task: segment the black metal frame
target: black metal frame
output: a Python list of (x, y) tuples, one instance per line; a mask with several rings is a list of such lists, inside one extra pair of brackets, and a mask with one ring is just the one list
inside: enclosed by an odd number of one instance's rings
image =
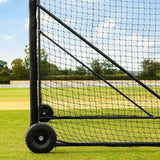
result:
[(97, 142), (93, 143), (68, 143), (59, 141), (56, 143), (56, 147), (67, 146), (101, 146), (116, 147), (131, 147), (146, 146), (158, 147), (160, 146), (160, 142), (99, 142), (95, 143)]
[(37, 78), (38, 80), (37, 73), (37, 52), (37, 19), (36, 15), (37, 9), (37, 4), (36, 0), (29, 0), (29, 39), (30, 57), (30, 112), (31, 116), (30, 125), (32, 125), (36, 123), (38, 123), (38, 107), (37, 90)]
[[(72, 117), (68, 116), (58, 117), (55, 116), (51, 117), (46, 117), (44, 118), (57, 119), (160, 119), (160, 117), (159, 116), (155, 117), (149, 113), (116, 88), (102, 77), (72, 55), (62, 47), (53, 40), (51, 39), (41, 31), (40, 30), (40, 9), (42, 10), (50, 16), (60, 24), (71, 32), (96, 51), (126, 74), (132, 79), (136, 81), (136, 82), (147, 90), (152, 94), (159, 99), (160, 99), (160, 95), (159, 95), (135, 77), (109, 57), (95, 46), (88, 41), (83, 37), (55, 16), (50, 12), (40, 5), (40, 0), (29, 0), (29, 8), (30, 12), (29, 16), (30, 18), (29, 23), (30, 21), (29, 30), (29, 35), (30, 57), (30, 116), (31, 120), (30, 121), (30, 125), (32, 125), (39, 122), (39, 111), (38, 107), (41, 103), (41, 82), (40, 67), (40, 63), (39, 64), (36, 62), (40, 62), (40, 39), (40, 35), (42, 35), (49, 39), (53, 44), (57, 46), (69, 55), (80, 63), (86, 68), (92, 72), (92, 73), (111, 87), (119, 93), (136, 106), (148, 115), (148, 116), (141, 117), (135, 116), (92, 116)], [(68, 143), (60, 141), (57, 141), (56, 147), (57, 146), (120, 146), (124, 147), (131, 146), (160, 146), (160, 142), (108, 142), (110, 143), (106, 142), (80, 143)], [(38, 56), (37, 53), (37, 34), (38, 36)], [(36, 16), (37, 9), (38, 7), (38, 16), (37, 18)], [(37, 19), (38, 17), (38, 22), (37, 24)], [(39, 81), (39, 85), (38, 83), (37, 81)], [(37, 88), (39, 87), (39, 90)]]

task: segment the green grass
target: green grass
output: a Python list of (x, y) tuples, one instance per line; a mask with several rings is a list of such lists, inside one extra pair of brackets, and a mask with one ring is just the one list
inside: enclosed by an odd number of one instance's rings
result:
[[(74, 99), (78, 99), (80, 102), (81, 98), (83, 100), (92, 100), (97, 101), (106, 99), (110, 101), (115, 100), (117, 100), (117, 97), (121, 99), (121, 100), (123, 99), (121, 95), (110, 87), (104, 88), (106, 87), (83, 87), (85, 88), (80, 87), (78, 88), (58, 88), (46, 89), (42, 89), (42, 93), (47, 96), (50, 96), (59, 98), (59, 99), (63, 98), (72, 99), (74, 96)], [(147, 97), (147, 99), (148, 101), (154, 98), (156, 98), (145, 89), (144, 88), (134, 87), (117, 87), (117, 89), (132, 99), (136, 100), (137, 101), (145, 101)], [(152, 87), (153, 90), (156, 90), (156, 92), (159, 92), (160, 90), (159, 88)]]
[[(0, 89), (0, 154), (0, 160), (46, 160), (50, 159), (61, 160), (115, 160), (127, 160), (125, 159), (134, 160), (159, 160), (160, 154), (160, 147), (125, 147), (127, 148), (119, 147), (58, 147), (54, 149), (48, 154), (35, 154), (30, 151), (26, 146), (25, 141), (25, 134), (29, 126), (29, 110), (24, 110), (29, 108), (29, 89)], [(118, 120), (105, 120), (101, 123), (102, 120), (95, 121), (93, 120), (85, 120), (78, 124), (75, 120), (60, 120), (52, 121), (52, 125), (56, 131), (61, 136), (65, 136), (62, 138), (67, 138), (71, 132), (71, 136), (76, 135), (78, 138), (79, 134), (79, 131), (85, 131), (81, 134), (86, 134), (91, 141), (92, 139), (90, 132), (94, 133), (96, 128), (101, 128), (101, 132), (97, 131), (96, 135), (92, 134), (92, 136), (99, 136), (101, 141), (104, 138), (113, 139), (112, 135), (110, 134), (110, 130), (114, 131), (118, 131), (113, 134), (118, 134), (117, 138), (123, 140), (124, 136), (121, 135), (124, 130), (123, 134), (127, 137), (130, 130), (130, 136), (132, 136), (131, 131), (137, 132), (137, 137), (139, 132), (143, 132), (143, 127), (145, 127), (144, 137), (147, 136), (146, 133), (153, 130), (153, 134), (148, 135), (154, 139), (155, 139), (154, 128), (156, 128), (156, 136), (160, 137), (159, 124), (160, 124), (159, 120), (148, 120), (138, 121), (133, 120), (132, 123), (122, 120), (119, 123)], [(93, 109), (92, 113), (87, 110), (76, 110), (77, 113), (83, 115), (96, 113), (100, 113), (100, 110)], [(65, 96), (71, 97), (74, 91), (75, 96), (82, 95), (83, 91), (77, 92), (78, 90), (71, 91)], [(75, 115), (73, 108), (69, 110), (64, 110), (66, 115)], [(115, 108), (114, 113), (117, 114), (121, 111)], [(127, 114), (133, 109), (126, 109), (125, 112)], [(125, 127), (126, 123), (128, 126), (128, 131), (127, 133)], [(59, 98), (63, 97), (59, 90)], [(59, 114), (63, 114), (63, 110), (60, 110)], [(103, 127), (109, 130), (107, 131), (103, 131)], [(84, 93), (88, 94), (90, 92), (94, 95), (91, 91), (87, 92)], [(103, 110), (107, 114), (112, 112), (106, 112)], [(86, 98), (85, 100), (88, 98), (86, 94)], [(147, 130), (148, 127), (151, 130)], [(96, 92), (98, 96), (99, 93)], [(103, 92), (102, 94), (107, 94)], [(57, 114), (59, 112), (55, 111)], [(134, 137), (131, 139), (134, 140)], [(90, 127), (94, 125), (94, 127)], [(93, 137), (94, 141), (95, 137)]]
[(29, 89), (25, 88), (21, 89), (23, 88), (17, 88), (19, 89), (13, 88), (6, 88), (2, 89), (1, 87), (0, 92), (0, 110), (24, 110), (29, 109)]
[(20, 111), (17, 110), (13, 111), (2, 111), (1, 109), (0, 114), (0, 127), (1, 125), (0, 132), (0, 159), (5, 160), (46, 160), (50, 159), (61, 160), (67, 159), (66, 160), (113, 160), (124, 160), (128, 159), (133, 160), (159, 160), (160, 154), (160, 148), (158, 147), (130, 147), (132, 148), (126, 147), (127, 148), (119, 147), (113, 147), (115, 148), (109, 147), (60, 147), (53, 149), (50, 153), (46, 154), (35, 154), (29, 151), (25, 144), (25, 133), (29, 126), (29, 111), (24, 111), (26, 110)]
[[(113, 108), (111, 109), (120, 108), (135, 108), (135, 106), (129, 101), (116, 91), (114, 90), (110, 87), (83, 87), (85, 88), (79, 87), (81, 88), (62, 88), (42, 89), (42, 91), (44, 102), (47, 101), (47, 104), (50, 100), (52, 104), (53, 101), (54, 103), (54, 108), (56, 108), (60, 109), (60, 106), (63, 106), (62, 109), (66, 109), (69, 105), (69, 108), (80, 108), (84, 107), (86, 110), (86, 107), (91, 108), (96, 108), (97, 110), (97, 107), (102, 108)], [(141, 106), (147, 108), (155, 107), (153, 108), (159, 107), (158, 102), (158, 98), (154, 96), (149, 92), (145, 89), (141, 87), (118, 87), (119, 90), (128, 97), (135, 102)], [(151, 87), (153, 88), (151, 89), (156, 90), (157, 94), (158, 93), (160, 92), (160, 88)]]

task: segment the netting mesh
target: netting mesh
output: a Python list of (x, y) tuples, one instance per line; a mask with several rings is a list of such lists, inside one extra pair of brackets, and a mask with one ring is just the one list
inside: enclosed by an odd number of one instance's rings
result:
[[(130, 77), (115, 64), (111, 62), (98, 52), (53, 18), (51, 13), (72, 29), (133, 75), (139, 79), (156, 93), (160, 94), (159, 86), (160, 82), (160, 0), (77, 0), (41, 0), (40, 5), (47, 9), (51, 14), (46, 13), (43, 9), (40, 9), (39, 18), (40, 30), (41, 32), (40, 37), (41, 59), (40, 64), (41, 68), (40, 72), (41, 78), (41, 99), (43, 104), (49, 104), (53, 109), (55, 117), (74, 117), (74, 119), (54, 119), (51, 122), (57, 134), (59, 141), (70, 142), (160, 142), (160, 120), (151, 118), (160, 116), (160, 100), (146, 89)], [(133, 117), (150, 117), (150, 119), (133, 119)], [(125, 117), (130, 117), (130, 119), (125, 119)], [(83, 117), (92, 117), (87, 119)], [(96, 118), (101, 117), (101, 119)]]

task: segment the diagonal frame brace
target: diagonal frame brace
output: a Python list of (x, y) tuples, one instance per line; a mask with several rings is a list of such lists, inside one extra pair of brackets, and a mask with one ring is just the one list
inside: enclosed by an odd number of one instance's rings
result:
[(97, 77), (103, 81), (116, 91), (124, 97), (129, 101), (136, 106), (141, 110), (147, 114), (149, 116), (154, 118), (154, 116), (148, 112), (139, 105), (132, 100), (118, 89), (112, 85), (112, 84), (107, 81), (101, 76), (98, 74), (93, 70), (86, 65), (70, 53), (57, 43), (52, 39), (45, 34), (44, 32), (40, 31), (40, 34), (47, 38), (49, 40), (58, 47), (74, 59), (82, 65), (91, 72)]
[(87, 40), (74, 30), (66, 24), (60, 19), (54, 15), (49, 11), (41, 5), (39, 4), (37, 4), (37, 8), (38, 7), (41, 9), (50, 16), (64, 27), (69, 30), (69, 31), (75, 35), (88, 45), (93, 49), (96, 51), (105, 58), (117, 67), (122, 71), (127, 74), (130, 78), (134, 80), (140, 85), (143, 87), (153, 95), (159, 99), (160, 99), (160, 95), (155, 92), (149, 87), (142, 82), (130, 73), (124, 68), (108, 56), (94, 45)]

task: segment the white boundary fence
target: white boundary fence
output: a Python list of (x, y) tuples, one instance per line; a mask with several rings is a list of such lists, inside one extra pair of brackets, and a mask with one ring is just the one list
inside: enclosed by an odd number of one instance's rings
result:
[(30, 86), (30, 81), (10, 81), (10, 84), (0, 84), (0, 88), (29, 88)]
[[(86, 80), (82, 81), (74, 80), (70, 81), (72, 80), (65, 81), (61, 80), (55, 80), (51, 81), (42, 81), (41, 85), (43, 86), (41, 87), (52, 86), (52, 88), (59, 87), (65, 87), (63, 88), (72, 87), (95, 87), (97, 86), (106, 87), (108, 86), (104, 83), (101, 83), (101, 81), (95, 80), (96, 81), (90, 80)], [(29, 88), (30, 86), (30, 81), (10, 81), (10, 84), (0, 84), (0, 88)], [(130, 87), (134, 86), (135, 87), (139, 85), (135, 82), (131, 80), (109, 80), (108, 82), (112, 83), (110, 84), (117, 86), (115, 87), (121, 86), (125, 86)], [(154, 81), (156, 80), (144, 80), (141, 82), (143, 82), (150, 87), (155, 87), (159, 86), (160, 88), (160, 80)]]

